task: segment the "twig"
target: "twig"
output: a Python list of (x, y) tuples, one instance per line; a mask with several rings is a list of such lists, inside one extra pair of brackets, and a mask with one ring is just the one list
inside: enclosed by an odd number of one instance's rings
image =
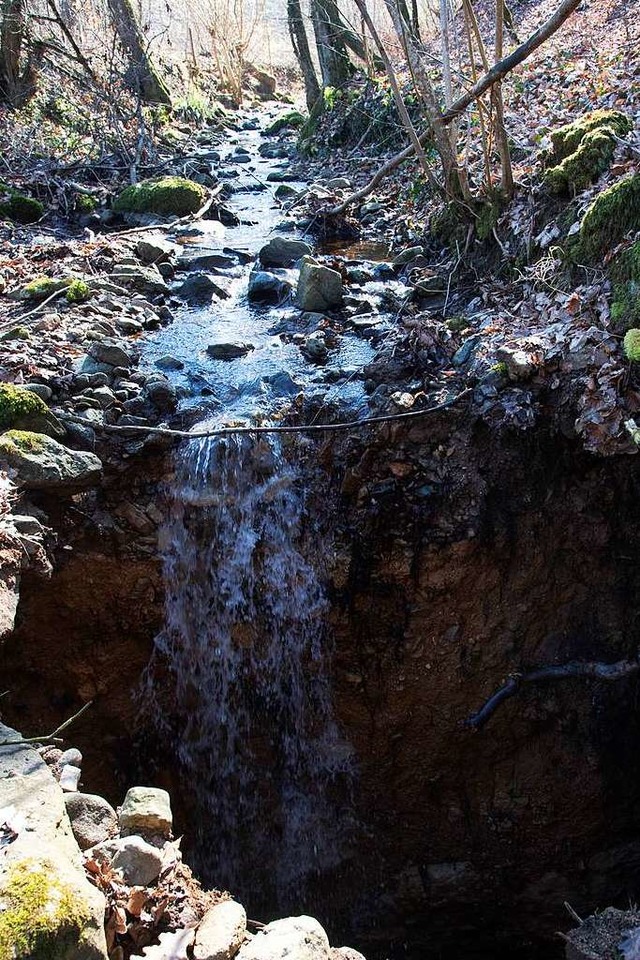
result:
[(109, 238), (127, 236), (132, 234), (154, 230), (170, 230), (179, 225), (197, 221), (203, 218), (210, 209), (214, 201), (223, 189), (223, 185), (220, 185), (213, 190), (203, 206), (193, 214), (189, 214), (175, 220), (165, 223), (160, 222), (155, 224), (146, 225), (115, 232), (108, 234)]
[(489, 698), (478, 711), (470, 716), (464, 725), (476, 730), (482, 728), (500, 705), (506, 700), (516, 695), (523, 684), (552, 680), (559, 680), (577, 677), (589, 677), (609, 681), (616, 681), (636, 673), (640, 670), (640, 652), (635, 660), (623, 660), (608, 664), (600, 662), (582, 661), (572, 661), (559, 665), (547, 665), (523, 674), (514, 674), (500, 687)]
[(58, 735), (65, 730), (74, 722), (92, 705), (93, 701), (88, 701), (82, 708), (56, 728), (52, 733), (47, 735), (28, 738), (23, 738), (16, 740), (10, 740), (0, 741), (0, 748), (4, 747), (37, 743), (50, 742), (63, 742), (63, 738)]
[(45, 307), (66, 292), (66, 288), (61, 289), (56, 291), (30, 311), (23, 315), (14, 317), (12, 320), (0, 324), (0, 330), (13, 327), (17, 324), (22, 324), (25, 320), (30, 319), (38, 313)]
[[(285, 434), (347, 431), (361, 426), (419, 418), (447, 408), (467, 397), (473, 392), (470, 387), (445, 402), (424, 409), (398, 414), (394, 414), (363, 418), (346, 422), (305, 425), (238, 426), (213, 428), (209, 430), (193, 431), (159, 427), (135, 426), (123, 426), (104, 424), (94, 424), (96, 429), (108, 432), (128, 434), (139, 433), (189, 439), (247, 434)], [(86, 422), (72, 416), (66, 416), (67, 420), (82, 423)]]

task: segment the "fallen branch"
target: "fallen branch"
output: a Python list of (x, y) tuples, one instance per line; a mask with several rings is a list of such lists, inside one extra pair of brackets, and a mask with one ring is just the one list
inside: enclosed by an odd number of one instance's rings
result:
[[(473, 391), (469, 387), (450, 399), (432, 407), (410, 412), (370, 417), (345, 422), (303, 425), (227, 426), (198, 431), (181, 430), (164, 427), (130, 426), (122, 426), (106, 424), (92, 424), (92, 428), (111, 433), (120, 433), (129, 435), (133, 433), (157, 435), (191, 440), (201, 438), (248, 434), (285, 434), (347, 431), (362, 426), (419, 418), (448, 408), (470, 395)], [(68, 415), (67, 420), (86, 424), (86, 420)]]
[[(499, 61), (462, 96), (457, 100), (439, 117), (438, 122), (443, 125), (447, 125), (460, 116), (469, 105), (526, 59), (556, 31), (579, 5), (582, 0), (563, 0), (557, 10), (525, 41), (506, 57)], [(327, 215), (337, 215), (343, 213), (352, 205), (369, 195), (390, 173), (415, 154), (415, 147), (411, 144), (387, 161), (364, 187), (354, 192), (340, 204), (326, 211)], [(418, 137), (420, 145), (424, 145), (432, 138), (432, 130), (431, 126)]]
[(495, 691), (477, 712), (473, 714), (465, 721), (465, 725), (476, 730), (482, 728), (502, 703), (518, 693), (522, 685), (550, 680), (559, 680), (578, 677), (588, 677), (608, 681), (617, 681), (640, 671), (640, 652), (635, 660), (623, 660), (612, 663), (572, 661), (564, 664), (544, 666), (523, 674), (514, 674), (500, 687)]
[(31, 310), (25, 314), (17, 316), (10, 320), (0, 324), (0, 330), (8, 329), (23, 324), (26, 319), (31, 319), (41, 312), (42, 309), (67, 292), (65, 287), (56, 291)]
[(65, 730), (74, 722), (92, 705), (93, 701), (89, 701), (79, 710), (55, 729), (52, 733), (47, 735), (21, 739), (0, 741), (0, 748), (12, 746), (51, 742), (58, 743), (63, 742), (63, 738), (58, 735)]
[(212, 190), (207, 200), (195, 213), (186, 215), (171, 221), (145, 225), (126, 229), (121, 231), (116, 231), (108, 234), (109, 238), (128, 236), (133, 234), (155, 230), (170, 230), (179, 225), (196, 222), (204, 217), (209, 211), (214, 201), (220, 194), (224, 188), (224, 184), (220, 184)]

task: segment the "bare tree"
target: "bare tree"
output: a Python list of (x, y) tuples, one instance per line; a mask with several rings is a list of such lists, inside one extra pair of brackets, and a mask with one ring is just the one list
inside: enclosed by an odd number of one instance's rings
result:
[(321, 93), (320, 86), (312, 59), (301, 6), (301, 0), (287, 0), (287, 8), (288, 26), (293, 49), (303, 77), (307, 105), (310, 111), (318, 101)]
[(2, 0), (0, 7), (0, 99), (6, 103), (19, 107), (36, 93), (37, 81), (44, 55), (44, 45), (38, 41), (32, 41), (29, 35), (25, 0)]
[(171, 105), (171, 98), (169, 92), (152, 61), (146, 41), (131, 0), (107, 0), (112, 19), (121, 44), (128, 58), (128, 83), (132, 90), (139, 95), (144, 102)]

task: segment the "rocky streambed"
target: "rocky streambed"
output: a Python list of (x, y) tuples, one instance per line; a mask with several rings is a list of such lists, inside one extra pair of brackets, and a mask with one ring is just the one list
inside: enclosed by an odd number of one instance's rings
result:
[[(581, 309), (550, 294), (505, 313), (486, 287), (444, 320), (449, 278), (423, 248), (327, 250), (312, 232), (318, 203), (349, 187), (329, 174), (302, 199), (300, 174), (287, 166), (292, 143), (263, 139), (252, 116), (233, 144), (202, 142), (199, 162), (231, 186), (219, 218), (48, 246), (48, 270), (85, 277), (91, 297), (78, 303), (59, 296), (31, 319), (16, 311), (5, 327), (4, 380), (21, 388), (0, 443), (14, 486), (3, 520), (5, 717), (22, 731), (49, 730), (91, 699), (74, 732), (88, 785), (116, 806), (133, 782), (169, 790), (189, 859), (204, 876), (220, 831), (213, 810), (203, 834), (202, 792), (219, 796), (204, 741), (186, 759), (181, 736), (197, 727), (211, 683), (201, 671), (176, 694), (175, 660), (159, 658), (153, 680), (157, 713), (140, 715), (142, 691), (177, 581), (167, 573), (177, 511), (193, 553), (193, 570), (215, 545), (221, 517), (263, 518), (262, 500), (282, 519), (294, 516), (300, 572), (310, 560), (322, 597), (326, 674), (317, 675), (311, 647), (295, 662), (316, 691), (328, 680), (339, 738), (322, 741), (326, 756), (349, 757), (353, 776), (331, 784), (333, 820), (349, 827), (328, 858), (293, 890), (296, 911), (317, 915), (335, 943), (348, 936), (369, 956), (561, 956), (555, 931), (571, 926), (563, 901), (582, 913), (633, 894), (638, 866), (635, 690), (633, 678), (615, 685), (581, 680), (527, 687), (477, 733), (464, 724), (508, 676), (537, 666), (575, 660), (612, 661), (633, 655), (638, 552), (633, 443), (621, 425), (628, 413), (613, 387), (624, 374), (619, 342), (608, 330), (597, 293), (580, 288)], [(210, 470), (202, 499), (175, 497), (182, 455), (172, 437), (147, 431), (154, 426), (215, 428), (230, 423), (332, 423), (374, 414), (399, 415), (435, 407), (424, 417), (285, 439), (278, 457), (256, 443), (249, 472), (257, 507), (227, 461), (224, 486)], [(272, 885), (283, 837), (271, 788), (281, 755), (261, 730), (252, 730), (245, 747), (267, 774), (250, 785), (264, 806), (262, 860), (245, 860), (237, 885), (250, 913), (263, 921), (280, 912)], [(276, 619), (284, 637), (289, 623), (285, 598), (296, 594), (283, 577), (276, 614), (259, 605), (261, 578), (249, 605), (253, 620), (228, 629), (230, 650), (264, 652)], [(206, 635), (226, 583), (215, 594), (198, 592), (198, 637)], [(256, 684), (256, 716), (267, 728), (273, 687)], [(273, 585), (280, 574), (257, 549)], [(212, 590), (200, 564), (196, 586)], [(27, 286), (15, 277), (10, 294)]]

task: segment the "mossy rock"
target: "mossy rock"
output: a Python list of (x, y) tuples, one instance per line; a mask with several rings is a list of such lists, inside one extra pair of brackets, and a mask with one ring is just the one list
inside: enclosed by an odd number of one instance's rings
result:
[(0, 219), (8, 219), (18, 223), (25, 224), (37, 222), (44, 215), (45, 209), (43, 204), (39, 201), (24, 195), (0, 181)]
[(8, 384), (1, 384), (0, 389), (0, 431), (12, 429), (32, 432), (60, 439), (66, 435), (66, 430), (60, 422), (51, 412), (44, 401), (34, 393), (23, 388)]
[(625, 355), (630, 362), (640, 362), (640, 329), (636, 328), (631, 328), (625, 335), (623, 343), (623, 348)]
[(633, 124), (627, 116), (619, 111), (602, 109), (590, 112), (578, 119), (558, 129), (551, 134), (551, 139), (553, 147), (552, 162), (559, 163), (576, 151), (587, 134), (597, 129), (606, 128), (619, 137), (623, 137), (632, 130)]
[(113, 204), (114, 211), (121, 213), (149, 213), (165, 216), (183, 216), (194, 213), (202, 207), (207, 197), (207, 191), (202, 185), (187, 179), (176, 177), (165, 177), (148, 180), (131, 186), (122, 191)]
[(274, 120), (265, 130), (265, 135), (274, 135), (285, 129), (300, 129), (305, 125), (307, 118), (298, 111), (294, 110), (282, 115)]
[(45, 275), (42, 275), (35, 278), (10, 296), (14, 299), (38, 302), (43, 301), (57, 292), (69, 287), (72, 281), (71, 277), (52, 278)]
[(582, 260), (590, 261), (602, 255), (623, 239), (626, 233), (633, 229), (640, 229), (640, 174), (636, 173), (618, 181), (598, 195), (586, 211), (582, 221), (576, 245), (572, 253), (572, 258), (578, 262)]
[(630, 327), (637, 327), (640, 323), (640, 239), (615, 258), (610, 271), (612, 282), (611, 322), (615, 332), (623, 332)]
[(98, 457), (91, 453), (70, 450), (52, 438), (38, 433), (19, 430), (10, 430), (0, 435), (0, 465), (11, 473), (17, 484), (27, 489), (64, 491), (73, 492), (99, 483), (102, 469), (102, 464)]
[(66, 291), (65, 298), (68, 303), (82, 303), (89, 299), (91, 292), (89, 285), (85, 281), (78, 278), (73, 278), (69, 284)]
[(85, 928), (91, 920), (90, 911), (78, 900), (76, 889), (57, 876), (53, 865), (25, 859), (12, 865), (3, 880), (0, 895), (0, 960), (58, 960), (74, 954), (77, 948), (82, 949)]
[(587, 188), (599, 176), (608, 169), (613, 159), (616, 145), (616, 138), (624, 136), (632, 129), (632, 122), (625, 114), (612, 110), (596, 110), (552, 133), (551, 137), (553, 149), (546, 159), (549, 169), (545, 172), (544, 180), (551, 192), (556, 194), (577, 193)]

